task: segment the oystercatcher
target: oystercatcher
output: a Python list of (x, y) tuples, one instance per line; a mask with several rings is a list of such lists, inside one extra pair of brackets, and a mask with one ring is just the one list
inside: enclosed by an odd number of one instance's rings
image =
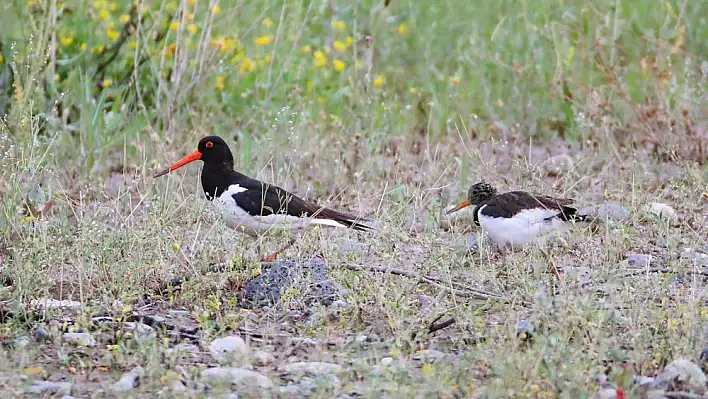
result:
[[(202, 186), (206, 197), (224, 218), (228, 226), (255, 238), (270, 229), (287, 229), (292, 233), (317, 226), (342, 227), (362, 231), (369, 231), (373, 228), (363, 223), (369, 221), (308, 202), (277, 186), (265, 183), (249, 177), (234, 170), (234, 160), (231, 152), (224, 140), (217, 136), (208, 136), (201, 139), (196, 150), (176, 162), (168, 168), (154, 175), (154, 179), (200, 159), (204, 164), (201, 176)], [(294, 243), (295, 239), (291, 238), (288, 245), (263, 260), (272, 261), (282, 252)]]
[(466, 199), (445, 214), (450, 214), (475, 204), (473, 216), (474, 223), (482, 228), (493, 242), (501, 248), (506, 246), (519, 247), (537, 240), (550, 233), (565, 231), (573, 221), (593, 221), (588, 215), (578, 215), (576, 208), (570, 206), (575, 200), (567, 198), (557, 198), (539, 194), (534, 194), (522, 191), (514, 191), (498, 194), (496, 188), (486, 182), (482, 181), (471, 186)]

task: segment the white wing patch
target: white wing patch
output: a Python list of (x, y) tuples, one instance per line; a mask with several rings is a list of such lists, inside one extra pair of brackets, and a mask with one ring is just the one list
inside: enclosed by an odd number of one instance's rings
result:
[(283, 214), (274, 214), (262, 216), (253, 216), (237, 205), (237, 203), (232, 196), (249, 190), (236, 184), (230, 186), (221, 195), (212, 201), (213, 205), (225, 221), (228, 226), (252, 236), (256, 236), (266, 231), (273, 229), (285, 229), (298, 230), (319, 225), (335, 227), (347, 227), (346, 225), (330, 219), (317, 219), (305, 217), (299, 217)]
[(484, 205), (478, 209), (478, 218), (481, 228), (486, 232), (490, 239), (499, 245), (523, 246), (540, 238), (549, 233), (566, 231), (568, 227), (567, 223), (560, 219), (555, 217), (560, 211), (556, 210), (539, 208), (534, 209), (524, 210), (509, 218), (487, 216), (482, 212), (487, 205)]

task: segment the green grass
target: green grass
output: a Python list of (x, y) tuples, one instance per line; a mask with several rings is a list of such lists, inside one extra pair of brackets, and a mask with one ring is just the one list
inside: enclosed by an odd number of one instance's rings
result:
[[(607, 361), (630, 360), (635, 374), (652, 375), (680, 355), (696, 360), (707, 316), (704, 279), (688, 249), (707, 252), (708, 122), (708, 7), (701, 1), (507, 1), (385, 2), (231, 1), (213, 1), (153, 2), (141, 8), (125, 0), (92, 2), (14, 1), (0, 7), (0, 68), (0, 209), (1, 309), (13, 311), (0, 325), (0, 373), (73, 381), (76, 393), (89, 395), (137, 364), (148, 372), (139, 389), (148, 397), (163, 388), (175, 372), (192, 381), (208, 361), (188, 362), (170, 357), (164, 331), (147, 343), (90, 326), (90, 317), (100, 312), (122, 317), (135, 311), (163, 315), (171, 309), (185, 309), (198, 328), (201, 345), (238, 327), (324, 340), (376, 334), (381, 340), (364, 347), (319, 345), (298, 350), (294, 342), (251, 341), (250, 346), (287, 355), (277, 362), (320, 358), (347, 366), (333, 390), (320, 392), (321, 398), (356, 389), (369, 396), (413, 397), (419, 389), (445, 397), (477, 393), (483, 397), (591, 397), (598, 388), (592, 376), (605, 370)], [(259, 269), (257, 252), (276, 249), (277, 243), (240, 237), (213, 216), (202, 194), (196, 165), (155, 181), (150, 175), (195, 148), (198, 139), (211, 133), (224, 137), (235, 152), (238, 170), (319, 202), (377, 219), (382, 227), (376, 235), (327, 230), (309, 233), (283, 257), (301, 260), (321, 251), (338, 283), (351, 291), (341, 315), (307, 324), (292, 312), (310, 312), (292, 291), (282, 309), (244, 311), (237, 308), (237, 288)], [(550, 261), (533, 248), (510, 256), (504, 265), (487, 250), (467, 256), (444, 245), (470, 231), (463, 219), (448, 230), (440, 228), (442, 210), (482, 176), (506, 189), (519, 188), (573, 197), (583, 204), (616, 201), (629, 208), (632, 217), (594, 232), (580, 227), (570, 236), (568, 247), (551, 252), (554, 263), (570, 271), (559, 283), (548, 270)], [(346, 264), (365, 264), (404, 269), (478, 287), (513, 299), (511, 304), (470, 300), (408, 278), (339, 268)], [(62, 314), (30, 312), (25, 305), (40, 297), (81, 301), (81, 309), (63, 314), (76, 326), (62, 325)], [(623, 279), (628, 252), (653, 254), (657, 265), (679, 273), (647, 273)], [(96, 348), (79, 350), (61, 342), (60, 333), (78, 326), (104, 338)], [(410, 357), (419, 349), (459, 350), (461, 356), (423, 367)], [(682, 217), (677, 226), (652, 218), (645, 208), (655, 201), (671, 204)], [(562, 152), (571, 155), (575, 166), (559, 176), (547, 176), (541, 162)], [(31, 336), (39, 325), (55, 334), (55, 340), (23, 347), (11, 344), (15, 336)], [(532, 320), (540, 330), (532, 346), (514, 337), (518, 319)], [(457, 323), (429, 338), (424, 330), (442, 312), (455, 318)], [(362, 242), (363, 254), (344, 254), (336, 248), (340, 235)], [(374, 376), (369, 370), (387, 355), (403, 363)], [(571, 272), (582, 265), (593, 271), (589, 286), (580, 286)], [(178, 292), (161, 290), (174, 277), (189, 277)], [(1, 382), (2, 390), (19, 392), (19, 381)], [(422, 307), (418, 295), (430, 296), (431, 305)], [(56, 204), (40, 216), (38, 212), (53, 198)], [(278, 381), (270, 368), (257, 369)]]

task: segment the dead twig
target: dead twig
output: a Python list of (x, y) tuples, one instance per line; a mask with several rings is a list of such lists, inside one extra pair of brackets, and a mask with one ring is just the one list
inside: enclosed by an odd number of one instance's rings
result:
[(416, 279), (421, 282), (434, 286), (457, 296), (474, 298), (479, 299), (490, 299), (508, 302), (510, 301), (501, 295), (461, 285), (452, 281), (444, 282), (438, 278), (422, 275), (404, 270), (379, 266), (375, 266), (348, 264), (343, 267), (349, 270), (360, 271), (365, 270), (402, 276)]
[(446, 328), (455, 323), (455, 319), (451, 318), (443, 322), (439, 323), (437, 323), (444, 315), (445, 314), (441, 314), (434, 320), (433, 320), (429, 326), (428, 331), (428, 335), (429, 335), (435, 332), (443, 329)]

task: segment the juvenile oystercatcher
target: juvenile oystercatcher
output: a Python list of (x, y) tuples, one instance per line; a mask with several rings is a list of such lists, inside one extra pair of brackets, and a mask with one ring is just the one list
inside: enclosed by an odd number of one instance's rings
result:
[[(217, 136), (209, 136), (201, 139), (196, 150), (176, 162), (168, 168), (154, 175), (154, 179), (200, 159), (204, 164), (201, 176), (202, 186), (206, 197), (224, 218), (228, 226), (254, 237), (272, 229), (286, 229), (292, 233), (317, 226), (342, 227), (362, 231), (369, 231), (373, 228), (361, 222), (369, 221), (308, 202), (275, 185), (268, 184), (244, 175), (234, 170), (234, 160), (231, 152), (224, 140)], [(282, 252), (296, 242), (292, 237), (288, 245), (263, 260), (272, 261)]]
[(501, 248), (506, 246), (519, 247), (537, 240), (550, 233), (566, 231), (571, 222), (582, 221), (592, 221), (588, 215), (578, 215), (576, 208), (570, 206), (575, 200), (567, 198), (557, 198), (540, 194), (534, 194), (522, 191), (514, 191), (498, 194), (496, 188), (486, 182), (482, 181), (471, 186), (466, 199), (445, 214), (450, 214), (475, 204), (473, 216), (474, 223), (482, 228), (493, 242)]

